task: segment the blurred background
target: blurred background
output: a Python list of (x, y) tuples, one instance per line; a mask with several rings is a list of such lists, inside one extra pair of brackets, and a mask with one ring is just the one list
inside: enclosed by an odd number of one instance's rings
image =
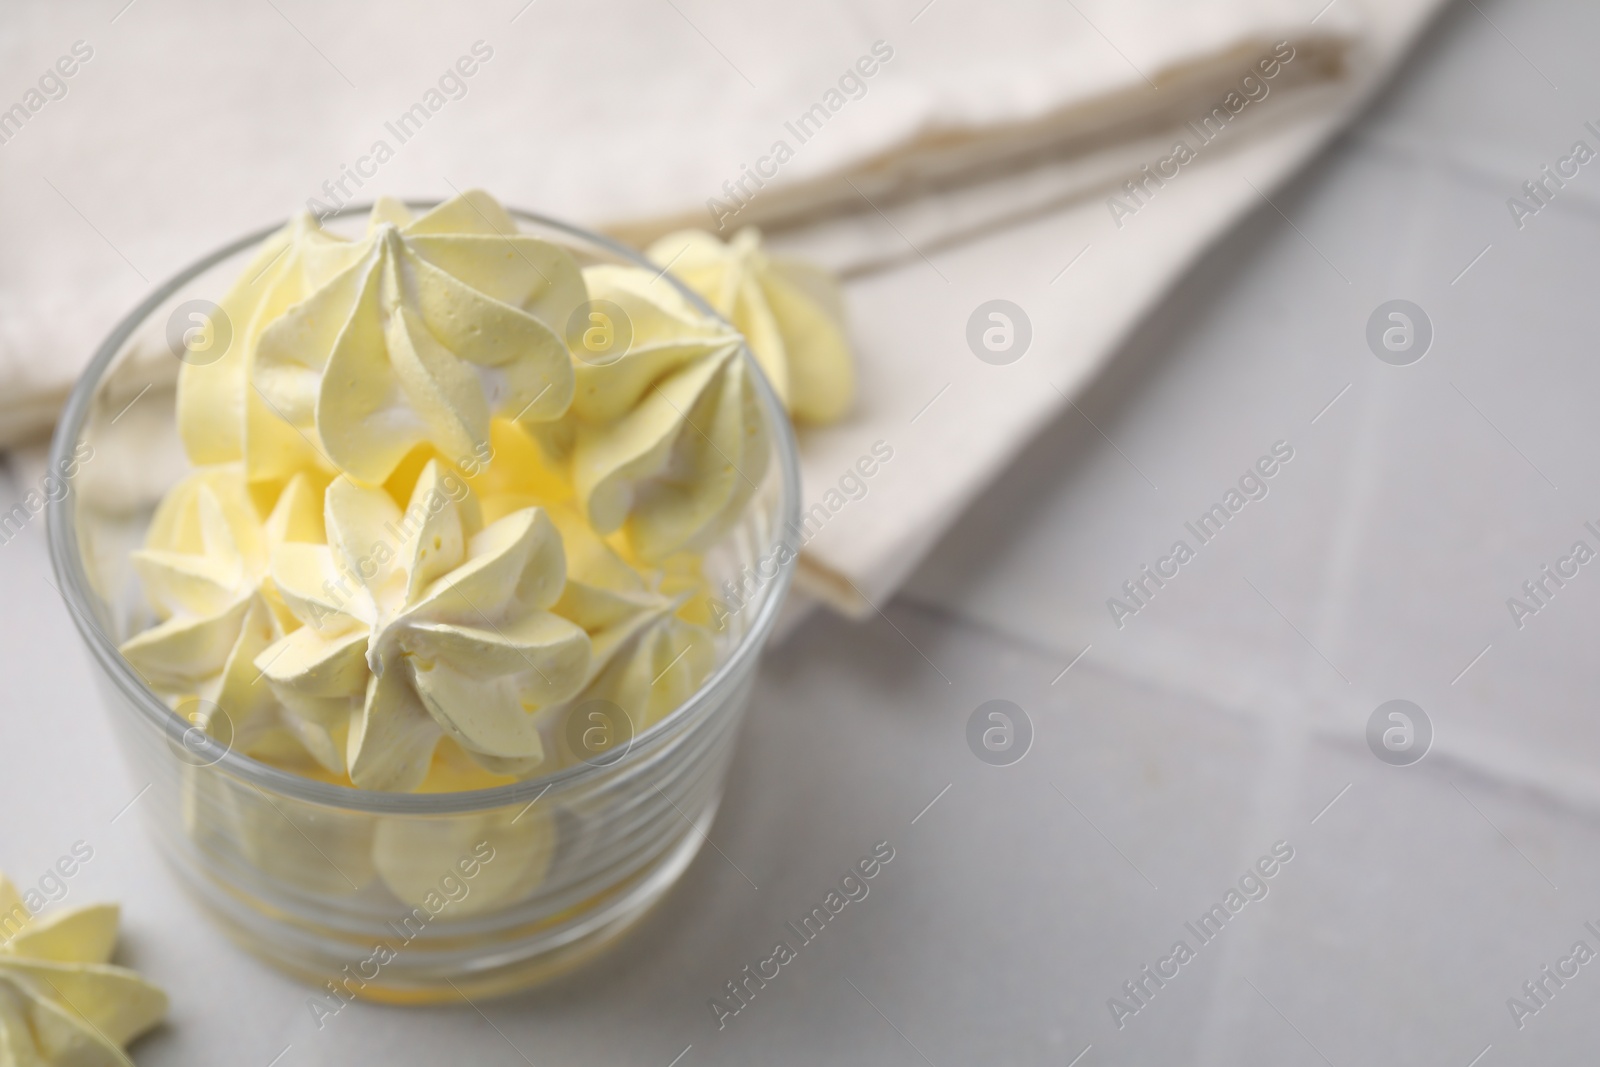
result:
[[(895, 457), (814, 539), (783, 640), (770, 652), (711, 841), (681, 883), (622, 950), (556, 988), (506, 1000), (422, 1011), (355, 1004), (319, 1027), (304, 988), (261, 967), (197, 916), (128, 813), (138, 790), (110, 745), (70, 620), (51, 584), (41, 518), (0, 527), (0, 665), (8, 709), (0, 754), (0, 865), (25, 888), (79, 840), (95, 848), (68, 895), (124, 903), (123, 956), (172, 993), (170, 1021), (134, 1049), (141, 1064), (528, 1063), (1456, 1064), (1583, 1063), (1600, 1030), (1579, 941), (1600, 952), (1600, 729), (1593, 715), (1600, 531), (1592, 360), (1600, 140), (1600, 9), (1558, 0), (1274, 0), (976, 5), (964, 0), (733, 6), (690, 0), (357, 4), (110, 2), (8, 5), (0, 26), (0, 435), (8, 449), (0, 513), (42, 484), (41, 442), (69, 385), (105, 333), (156, 283), (212, 248), (299, 210), (484, 187), (506, 202), (642, 242), (674, 226), (761, 227), (774, 248), (842, 275), (862, 384), (850, 417), (801, 434), (807, 500), (817, 500), (881, 440)], [(880, 841), (894, 852), (870, 891), (731, 1019), (707, 1008)], [(1001, 745), (982, 741), (997, 708), (1011, 729)]]

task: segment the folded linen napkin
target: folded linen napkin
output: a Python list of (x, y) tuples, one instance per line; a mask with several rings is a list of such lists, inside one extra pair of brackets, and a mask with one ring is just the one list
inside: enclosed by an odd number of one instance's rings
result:
[[(846, 272), (860, 359), (859, 402), (850, 416), (836, 425), (802, 430), (802, 467), (807, 490), (799, 587), (812, 598), (854, 617), (869, 615), (895, 591), (946, 529), (1037, 431), (1064, 412), (1182, 272), (1234, 223), (1252, 210), (1271, 210), (1266, 200), (1356, 114), (1392, 73), (1443, 0), (1350, 0), (1345, 13), (1364, 28), (1344, 53), (1336, 77), (1266, 85), (1222, 130), (1207, 121), (1233, 90), (1186, 100), (1167, 129), (1133, 129), (1129, 136), (917, 194), (898, 208), (812, 213), (796, 227), (779, 220), (770, 237), (778, 250), (811, 258)], [(977, 355), (971, 328), (979, 307), (1000, 296), (1022, 309), (1032, 338), (999, 366)], [(860, 463), (880, 441), (894, 452), (888, 463)], [(796, 619), (812, 606), (799, 596), (789, 612)], [(1316, 47), (1313, 61), (1324, 64), (1328, 52)]]
[[(807, 503), (821, 501), (879, 440), (894, 458), (875, 466), (867, 496), (834, 510), (807, 543), (807, 575), (831, 603), (859, 611), (890, 591), (970, 497), (1100, 366), (1141, 313), (1205, 244), (1253, 201), (1244, 174), (1266, 192), (1321, 142), (1383, 76), (1437, 0), (1122, 0), (1030, 0), (981, 7), (956, 0), (824, 0), (799, 7), (768, 0), (718, 7), (703, 0), (610, 0), (584, 5), (488, 2), (442, 10), (419, 1), (321, 7), (293, 0), (231, 8), (179, 0), (97, 16), (42, 2), (19, 5), (0, 34), (5, 69), (40, 73), (0, 105), (0, 299), (0, 445), (40, 432), (100, 336), (151, 284), (212, 247), (304, 203), (323, 208), (388, 192), (428, 196), (481, 184), (511, 202), (643, 240), (687, 222), (710, 228), (760, 224), (784, 247), (846, 272), (861, 370), (860, 403), (845, 423), (803, 435)], [(1032, 353), (1007, 381), (967, 350), (967, 318), (979, 300), (1002, 296), (1027, 309)], [(1222, 131), (1163, 180), (1140, 171), (1170, 161), (1174, 134), (1196, 139)], [(1106, 198), (1130, 178), (1126, 216), (1112, 219)]]

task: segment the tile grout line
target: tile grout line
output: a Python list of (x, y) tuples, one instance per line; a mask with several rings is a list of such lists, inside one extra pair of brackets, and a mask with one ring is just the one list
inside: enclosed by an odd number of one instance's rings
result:
[[(1310, 700), (1289, 686), (1271, 686), (1265, 696), (1251, 701), (1219, 690), (1208, 680), (1185, 668), (1158, 670), (1118, 656), (1115, 646), (1108, 645), (1090, 669), (1117, 683), (1174, 698), (1202, 703), (1209, 709), (1233, 719), (1258, 724), (1271, 724), (1285, 720), (1303, 721), (1303, 711), (1289, 710), (1308, 706), (1315, 709), (1348, 708), (1350, 696), (1338, 693), (1331, 684), (1324, 692), (1313, 687)], [(1508, 757), (1502, 747), (1471, 737), (1464, 743), (1459, 740), (1447, 748), (1436, 739), (1428, 760), (1446, 759), (1489, 784), (1530, 790), (1566, 811), (1581, 817), (1600, 817), (1600, 776), (1577, 764), (1557, 767), (1553, 776), (1547, 766), (1537, 774), (1526, 768), (1527, 761)], [(940, 604), (900, 594), (893, 603), (897, 611), (911, 610), (940, 623), (984, 634), (994, 642), (1015, 648), (1052, 666), (1070, 653), (1070, 649), (1001, 627), (990, 620), (956, 612)], [(1311, 741), (1365, 746), (1359, 733), (1314, 722), (1304, 727)], [(1216, 650), (1191, 645), (1189, 661), (1199, 658), (1216, 663)]]

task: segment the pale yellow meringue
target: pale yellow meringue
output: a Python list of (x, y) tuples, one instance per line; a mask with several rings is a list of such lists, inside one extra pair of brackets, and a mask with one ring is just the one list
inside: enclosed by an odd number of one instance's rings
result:
[(825, 271), (802, 262), (770, 256), (763, 247), (759, 230), (746, 226), (726, 244), (708, 232), (687, 229), (664, 236), (649, 247), (646, 255), (707, 301), (717, 313), (730, 321), (745, 337), (752, 352), (775, 391), (796, 420), (820, 424), (834, 421), (846, 414), (854, 395), (854, 367), (845, 334), (842, 296), (836, 280)]
[(770, 445), (751, 370), (742, 357), (739, 336), (723, 324), (696, 311), (662, 276), (638, 268), (604, 265), (584, 269), (591, 301), (612, 303), (626, 315), (630, 344), (619, 357), (590, 363), (577, 353), (575, 395), (567, 418), (542, 430), (540, 437), (552, 454), (569, 459), (572, 485), (588, 522), (603, 536), (619, 529), (634, 554), (653, 562), (679, 551), (705, 549), (737, 520), (765, 473)]
[(167, 995), (132, 970), (108, 963), (115, 946), (119, 914), (116, 905), (92, 905), (61, 910), (42, 918), (33, 917), (13, 884), (0, 873), (0, 1065), (20, 1067), (133, 1067), (124, 1049), (127, 1044), (159, 1023), (167, 1011)]
[(451, 875), (455, 864), (467, 857), (490, 857), (488, 862), (480, 862), (472, 879), (455, 879), (460, 895), (447, 903), (451, 916), (460, 919), (518, 899), (535, 890), (547, 874), (558, 843), (557, 825), (548, 808), (535, 803), (514, 812), (500, 812), (435, 819), (384, 819), (377, 826), (372, 857), (382, 881), (399, 900), (411, 906), (444, 905), (427, 897), (438, 894), (442, 875)]
[(283, 747), (279, 733), (285, 730), (322, 761), (332, 758), (334, 738), (284, 711), (252, 662), (257, 655), (297, 624), (280, 599), (267, 573), (270, 553), (278, 544), (323, 540), (320, 484), (305, 472), (292, 477), (264, 520), (247, 489), (241, 463), (199, 468), (171, 489), (154, 516), (143, 548), (132, 555), (147, 597), (164, 621), (126, 641), (120, 651), (147, 682), (170, 705), (225, 744), (245, 753)]
[[(567, 568), (567, 581), (561, 597), (550, 610), (580, 626), (590, 636), (592, 652), (583, 690), (568, 707), (599, 696), (626, 710), (637, 734), (687, 699), (710, 674), (716, 656), (711, 629), (691, 619), (691, 601), (704, 590), (697, 556), (684, 552), (645, 573), (627, 561), (593, 531), (575, 501), (570, 487), (556, 478), (527, 434), (518, 426), (501, 423), (494, 434), (496, 462), (471, 482), (481, 497), (484, 516), (488, 520), (524, 507), (541, 505), (561, 534)], [(545, 734), (554, 736), (566, 762), (583, 757), (564, 750), (565, 733), (556, 717), (542, 716)]]
[(242, 460), (249, 453), (253, 478), (284, 480), (299, 470), (320, 464), (318, 448), (277, 415), (251, 385), (249, 371), (261, 333), (291, 307), (319, 288), (351, 252), (350, 243), (322, 229), (310, 215), (303, 213), (268, 238), (218, 305), (221, 314), (206, 324), (216, 345), (229, 337), (220, 355), (208, 360), (186, 359), (180, 369), (177, 390), (177, 423), (189, 459), (196, 464), (223, 464)]
[[(250, 383), (269, 407), (342, 472), (358, 482), (382, 483), (417, 444), (428, 441), (458, 464), (487, 448), (491, 416), (539, 422), (561, 417), (572, 399), (573, 373), (562, 335), (569, 317), (585, 301), (584, 282), (572, 255), (556, 245), (520, 233), (506, 210), (485, 193), (473, 190), (413, 219), (397, 201), (380, 201), (367, 236), (343, 249), (344, 266), (263, 330), (249, 364)], [(275, 459), (247, 448), (245, 459), (253, 477), (269, 477)]]
[(326, 498), (327, 545), (283, 544), (272, 554), (271, 575), (287, 607), (303, 625), (257, 656), (255, 664), (290, 711), (325, 729), (348, 721), (347, 771), (358, 788), (410, 791), (423, 782), (437, 741), (446, 733), (488, 769), (510, 773), (529, 771), (543, 762), (544, 750), (532, 713), (572, 697), (584, 683), (590, 656), (589, 639), (579, 627), (549, 611), (566, 584), (561, 538), (542, 509), (528, 507), (481, 528), (474, 500), (461, 478), (431, 460), (419, 478), (404, 515), (384, 489), (363, 486), (342, 475), (329, 486)]
[(609, 700), (628, 713), (635, 736), (686, 700), (710, 674), (716, 657), (712, 631), (683, 618), (683, 609), (691, 594), (663, 589), (660, 575), (649, 581), (596, 536), (577, 511), (554, 507), (548, 511), (559, 530), (568, 556), (568, 582), (561, 598), (551, 610), (581, 626), (591, 638), (593, 652), (583, 691), (572, 702), (575, 706), (595, 697)]
[[(179, 426), (189, 457), (203, 466), (169, 493), (134, 564), (162, 621), (122, 646), (129, 661), (177, 710), (238, 749), (286, 770), (365, 789), (439, 791), (487, 788), (594, 755), (570, 751), (563, 718), (585, 700), (604, 699), (623, 707), (637, 734), (688, 700), (716, 667), (699, 555), (739, 520), (765, 474), (771, 448), (755, 374), (736, 330), (697, 309), (662, 273), (627, 266), (579, 266), (566, 250), (525, 234), (488, 194), (471, 191), (415, 218), (399, 201), (379, 199), (361, 239), (343, 240), (304, 216), (269, 238), (221, 304), (234, 335), (215, 363), (186, 362), (180, 373)], [(753, 233), (726, 247), (689, 238), (673, 267), (697, 285), (720, 263), (718, 307), (743, 328), (784, 398), (817, 420), (849, 403), (850, 369), (833, 297), (761, 251)], [(306, 829), (238, 798), (216, 805), (262, 866), (295, 870), (295, 884), (352, 891), (377, 875), (403, 900), (430, 872), (405, 866), (405, 830), (379, 843), (323, 825)], [(598, 358), (568, 335), (601, 308), (628, 343)], [(503, 864), (481, 891), (485, 900), (538, 884), (544, 871)], [(555, 832), (530, 816), (507, 841)]]

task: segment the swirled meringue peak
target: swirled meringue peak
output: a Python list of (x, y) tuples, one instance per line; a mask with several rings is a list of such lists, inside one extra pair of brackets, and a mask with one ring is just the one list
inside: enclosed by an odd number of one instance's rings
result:
[(175, 709), (222, 742), (244, 752), (282, 752), (285, 729), (310, 754), (326, 765), (338, 758), (329, 735), (287, 715), (252, 663), (257, 654), (296, 625), (268, 576), (268, 557), (277, 544), (321, 541), (320, 486), (305, 472), (291, 477), (268, 517), (262, 519), (247, 489), (241, 464), (237, 463), (200, 468), (169, 491), (153, 518), (144, 547), (132, 556), (147, 597), (163, 621), (124, 642), (120, 650), (150, 686)]
[(572, 697), (586, 680), (591, 644), (583, 629), (549, 611), (561, 596), (567, 575), (561, 537), (542, 508), (522, 508), (482, 527), (477, 501), (458, 474), (433, 459), (423, 468), (404, 513), (385, 490), (341, 476), (328, 487), (325, 509), (326, 545), (283, 544), (272, 554), (271, 575), (288, 608), (303, 625), (257, 655), (255, 664), (291, 711), (326, 729), (348, 721), (347, 763), (349, 778), (360, 789), (411, 790), (423, 784), (438, 740), (447, 734), (487, 770), (523, 774), (541, 765), (545, 753), (533, 713)]
[[(655, 723), (693, 694), (714, 668), (716, 650), (712, 630), (689, 620), (689, 603), (704, 584), (699, 582), (686, 589), (669, 588), (667, 574), (659, 569), (640, 570), (626, 561), (592, 530), (580, 511), (570, 504), (551, 504), (544, 509), (561, 536), (567, 560), (567, 580), (560, 598), (550, 610), (580, 627), (590, 639), (591, 654), (580, 691), (565, 704), (541, 712), (537, 719), (547, 746), (557, 752), (564, 766), (592, 757), (595, 753), (570, 751), (566, 717), (598, 697), (618, 706), (628, 715), (634, 736)], [(698, 570), (698, 558), (680, 554), (673, 563)], [(503, 507), (506, 498), (487, 497), (485, 511)]]
[(54, 912), (40, 919), (32, 915), (25, 897), (0, 873), (0, 1064), (33, 1067), (56, 1065), (79, 1067), (133, 1067), (123, 1047), (159, 1023), (166, 1013), (168, 1002), (165, 993), (130, 969), (108, 963), (116, 944), (119, 910), (115, 905), (88, 905)]
[[(689, 625), (677, 617), (690, 596), (663, 589), (659, 572), (648, 577), (629, 565), (592, 531), (578, 511), (554, 506), (548, 512), (560, 532), (568, 559), (568, 583), (553, 611), (581, 626), (590, 636), (593, 649), (581, 699), (592, 696), (608, 697), (628, 711), (640, 731), (661, 716), (652, 713), (664, 699), (675, 705), (688, 695), (673, 685), (660, 690), (660, 698), (653, 704), (640, 700), (620, 700), (611, 690), (593, 692), (619, 659), (635, 660), (655, 644), (660, 633)], [(692, 692), (709, 673), (714, 651), (709, 631), (704, 631), (705, 642), (700, 642), (684, 674), (695, 679), (687, 692)]]
[(564, 706), (539, 713), (540, 728), (545, 740), (568, 764), (594, 754), (567, 752), (563, 714), (597, 697), (608, 700), (626, 710), (637, 734), (687, 699), (710, 674), (715, 662), (715, 639), (701, 617), (705, 588), (699, 556), (680, 552), (656, 567), (627, 560), (593, 530), (569, 488), (553, 479), (537, 446), (519, 426), (496, 423), (495, 463), (471, 482), (480, 490), (484, 516), (491, 519), (533, 504), (541, 505), (562, 538), (568, 579), (552, 611), (581, 627), (590, 639), (592, 651), (582, 690)]
[(177, 418), (180, 435), (189, 459), (196, 464), (219, 464), (242, 460), (250, 438), (249, 450), (256, 458), (256, 477), (281, 479), (317, 462), (317, 450), (281, 420), (250, 386), (249, 370), (262, 332), (289, 309), (320, 287), (331, 275), (344, 267), (355, 246), (323, 229), (309, 214), (302, 213), (266, 240), (218, 305), (223, 323), (206, 322), (207, 329), (224, 329), (231, 336), (222, 352), (212, 360), (185, 359), (180, 369), (177, 390)]
[(846, 413), (854, 395), (854, 368), (844, 329), (843, 302), (837, 281), (825, 271), (802, 262), (771, 257), (763, 247), (759, 231), (746, 226), (727, 245), (710, 233), (688, 229), (667, 235), (651, 245), (646, 254), (697, 293), (744, 335), (754, 356), (788, 410), (797, 420), (819, 424), (835, 421)]
[(604, 265), (584, 269), (592, 304), (611, 303), (627, 317), (632, 342), (621, 356), (604, 361), (576, 360), (577, 389), (568, 420), (541, 437), (557, 452), (570, 448), (571, 479), (585, 517), (602, 536), (620, 530), (634, 555), (653, 562), (679, 551), (705, 549), (738, 518), (765, 473), (770, 445), (751, 367), (743, 357), (741, 337), (721, 322), (699, 313), (661, 276), (640, 268)]
[[(493, 415), (536, 422), (558, 419), (572, 402), (573, 371), (560, 330), (585, 299), (584, 280), (569, 252), (555, 245), (520, 233), (508, 213), (486, 193), (472, 190), (414, 219), (397, 200), (378, 201), (366, 237), (349, 245), (346, 264), (262, 331), (249, 368), (250, 382), (267, 406), (306, 440), (320, 442), (320, 451), (337, 470), (362, 483), (381, 484), (414, 446), (426, 441), (454, 459), (472, 456), (487, 444)], [(247, 437), (246, 462), (252, 477), (270, 477), (277, 457), (256, 451)]]

